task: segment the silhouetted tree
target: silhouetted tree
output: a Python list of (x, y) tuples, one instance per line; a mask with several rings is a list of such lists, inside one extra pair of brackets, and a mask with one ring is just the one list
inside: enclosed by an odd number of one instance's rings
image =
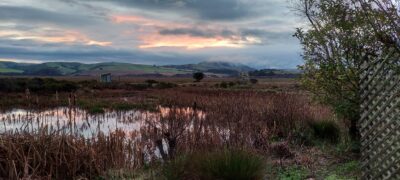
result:
[(197, 81), (195, 82), (199, 82), (205, 77), (204, 73), (201, 72), (197, 72), (193, 74), (193, 78)]

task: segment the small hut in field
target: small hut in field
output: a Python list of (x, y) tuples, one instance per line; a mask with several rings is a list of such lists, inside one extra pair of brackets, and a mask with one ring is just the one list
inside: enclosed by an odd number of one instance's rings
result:
[(100, 82), (105, 83), (111, 83), (112, 82), (111, 73), (104, 73), (106, 74), (101, 74), (100, 77)]

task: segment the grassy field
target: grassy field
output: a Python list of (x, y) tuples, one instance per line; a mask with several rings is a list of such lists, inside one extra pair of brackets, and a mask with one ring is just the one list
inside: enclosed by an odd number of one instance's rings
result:
[[(308, 94), (295, 79), (259, 79), (257, 83), (244, 82), (234, 78), (208, 78), (196, 83), (192, 79), (182, 78), (121, 78), (120, 81), (109, 84), (98, 83), (95, 77), (57, 77), (56, 82), (48, 80), (42, 81), (42, 87), (35, 87), (37, 91), (31, 89), (27, 95), (25, 86), (30, 85), (29, 80), (25, 85), (15, 86), (12, 92), (2, 89), (0, 103), (0, 108), (5, 111), (14, 108), (24, 108), (40, 110), (61, 106), (86, 109), (91, 116), (110, 116), (102, 113), (113, 110), (122, 111), (133, 109), (161, 114), (157, 120), (146, 120), (138, 133), (116, 131), (108, 135), (99, 133), (96, 138), (90, 139), (66, 133), (53, 132), (43, 129), (34, 133), (8, 132), (0, 135), (0, 157), (0, 178), (40, 178), (48, 177), (59, 179), (70, 178), (111, 179), (227, 179), (243, 177), (242, 179), (360, 179), (357, 144), (351, 141), (347, 135), (347, 122), (334, 115), (330, 108), (312, 101)], [(73, 83), (75, 90), (65, 90), (64, 83)], [(9, 117), (1, 121), (21, 121), (16, 117)], [(158, 153), (148, 153), (150, 149), (158, 149)], [(46, 92), (41, 88), (52, 89)], [(161, 110), (160, 106), (169, 110)]]

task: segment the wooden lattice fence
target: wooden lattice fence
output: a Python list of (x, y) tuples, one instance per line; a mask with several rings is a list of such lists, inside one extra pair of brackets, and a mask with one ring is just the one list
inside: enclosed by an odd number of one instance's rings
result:
[(365, 63), (363, 72), (361, 76), (361, 118), (359, 123), (361, 136), (361, 149), (362, 159), (363, 179), (369, 179), (373, 180), (384, 179), (391, 179), (400, 180), (400, 105), (400, 76), (397, 70), (393, 68), (393, 62), (386, 60), (373, 63)]

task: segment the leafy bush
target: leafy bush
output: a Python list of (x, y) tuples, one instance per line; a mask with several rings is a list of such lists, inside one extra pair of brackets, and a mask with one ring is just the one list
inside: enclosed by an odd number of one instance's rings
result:
[(310, 123), (310, 127), (312, 128), (314, 135), (314, 137), (319, 139), (328, 141), (332, 143), (337, 143), (340, 139), (340, 129), (336, 123), (332, 121), (315, 121)]

